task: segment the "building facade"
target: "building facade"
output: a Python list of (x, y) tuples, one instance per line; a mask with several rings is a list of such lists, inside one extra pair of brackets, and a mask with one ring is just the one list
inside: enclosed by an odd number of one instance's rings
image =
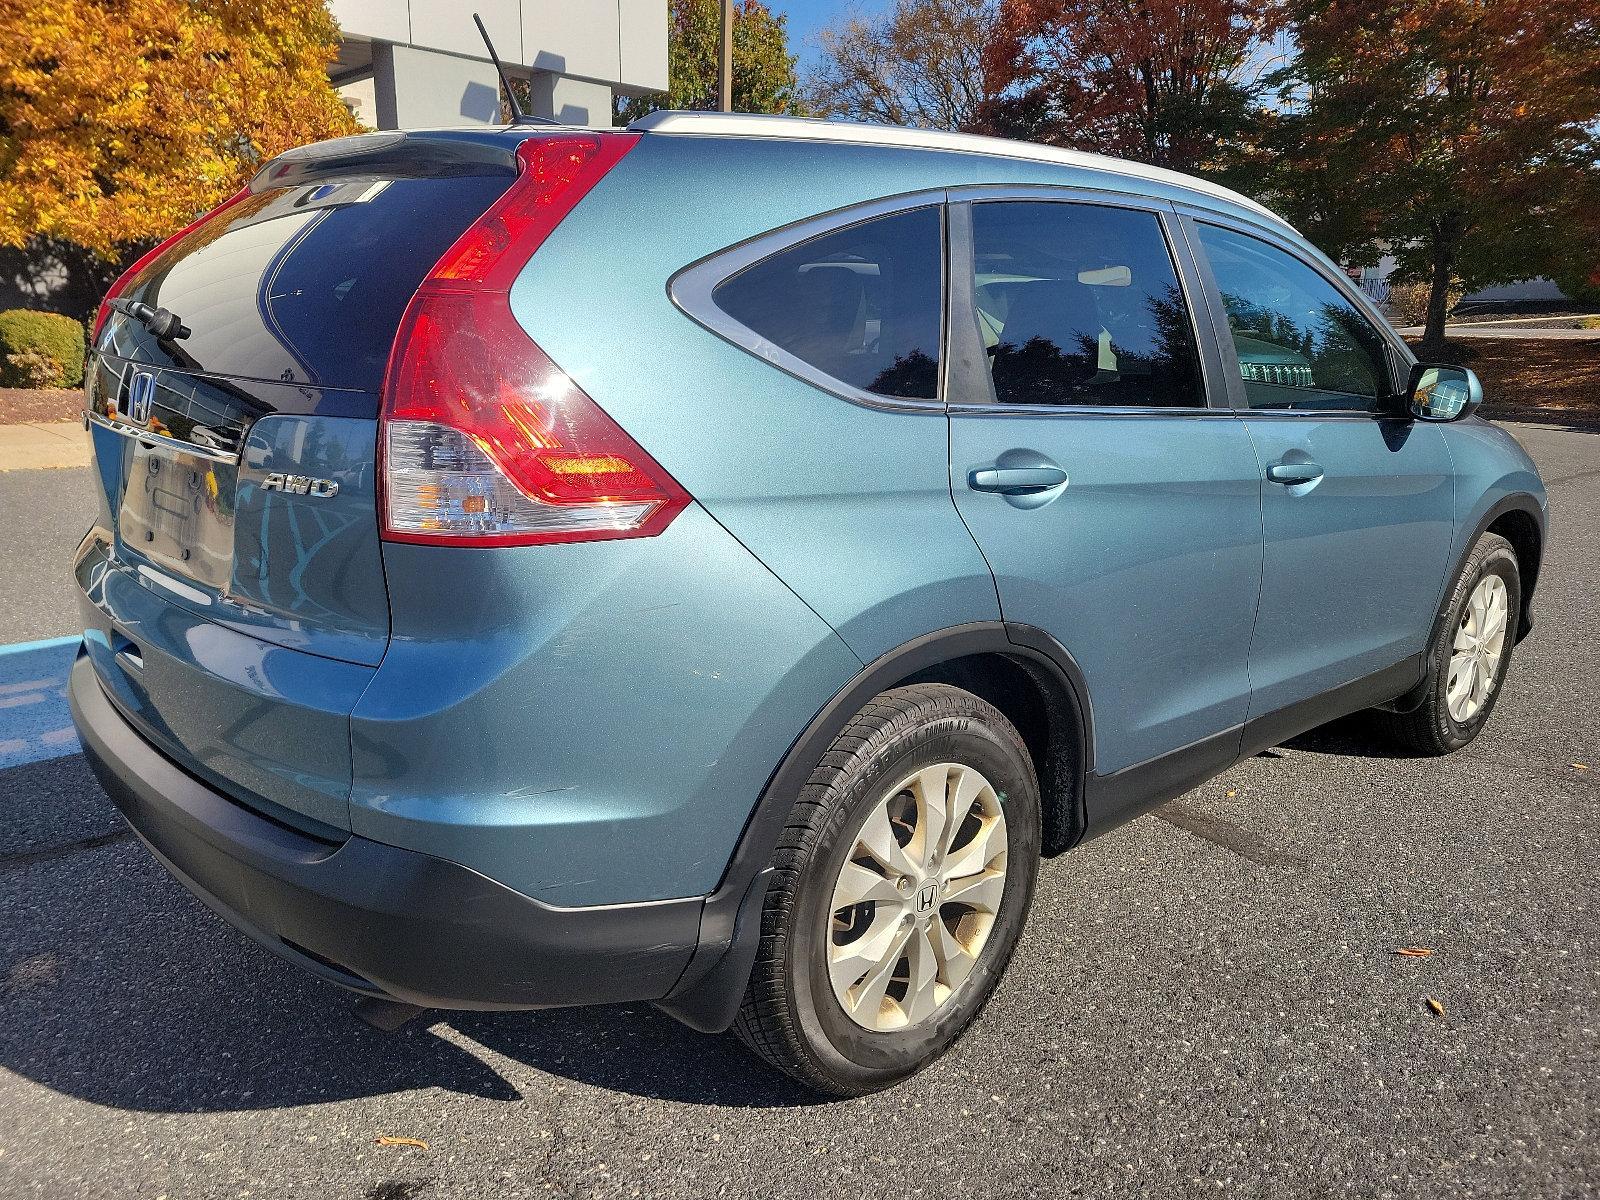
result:
[(482, 17), (508, 75), (529, 81), (533, 112), (571, 125), (610, 126), (614, 97), (667, 89), (667, 0), (328, 0), (343, 35), (340, 57), (330, 69), (330, 77), (363, 124), (380, 129), (445, 127), (498, 121), (500, 106), (499, 83), (472, 18), (474, 10)]

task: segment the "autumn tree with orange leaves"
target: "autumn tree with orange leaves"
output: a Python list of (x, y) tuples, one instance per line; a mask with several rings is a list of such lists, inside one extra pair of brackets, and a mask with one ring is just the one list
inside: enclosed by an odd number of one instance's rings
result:
[(358, 126), (327, 80), (326, 69), (338, 50), (338, 31), (322, 0), (0, 0), (0, 244), (72, 262), (103, 277), (134, 252), (180, 227), (239, 188), (264, 159), (292, 146), (358, 130)]
[(1430, 284), (1423, 352), (1441, 352), (1450, 291), (1542, 275), (1600, 281), (1600, 146), (1600, 11), (1593, 0), (1296, 0), (1292, 12), (1297, 53), (1275, 82), (1282, 94), (1262, 159), (1270, 166), (1278, 201), (1324, 249), (1349, 261), (1374, 261), (1387, 250), (1398, 257), (1397, 278)]
[(993, 97), (984, 107), (981, 121), (990, 133), (1119, 156), (1190, 173), (1216, 166), (1251, 125), (1256, 88), (1251, 55), (1277, 29), (1277, 0), (1004, 0), (995, 33), (985, 50), (986, 91)]

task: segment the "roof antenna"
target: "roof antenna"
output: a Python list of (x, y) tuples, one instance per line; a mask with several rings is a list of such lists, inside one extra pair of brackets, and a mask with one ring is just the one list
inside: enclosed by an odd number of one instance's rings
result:
[(475, 11), (472, 16), (489, 54), (505, 93), (511, 116), (510, 124), (514, 126), (531, 124), (548, 125), (559, 124), (555, 121), (523, 112), (483, 22)]

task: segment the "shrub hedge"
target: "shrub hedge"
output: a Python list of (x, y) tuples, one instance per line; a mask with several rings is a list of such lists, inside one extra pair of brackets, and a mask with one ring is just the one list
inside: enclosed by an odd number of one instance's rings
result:
[(36, 387), (42, 374), (35, 356), (41, 356), (53, 362), (58, 370), (49, 386), (78, 387), (82, 384), (85, 349), (84, 328), (80, 322), (64, 315), (19, 309), (0, 312), (0, 387)]

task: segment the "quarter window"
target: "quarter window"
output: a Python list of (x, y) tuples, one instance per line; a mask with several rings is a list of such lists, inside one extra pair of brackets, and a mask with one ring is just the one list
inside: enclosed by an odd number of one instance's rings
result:
[(1004, 404), (1203, 407), (1205, 402), (1190, 316), (1158, 218), (1154, 213), (1096, 205), (1059, 202), (999, 201), (973, 204), (974, 299), (997, 400)]
[(1232, 335), (1249, 408), (1356, 410), (1376, 411), (1385, 405), (1389, 391), (1384, 340), (1374, 326), (1322, 275), (1298, 259), (1254, 237), (1202, 223), (1198, 233), (1215, 277)]
[(939, 208), (925, 207), (875, 218), (819, 236), (773, 254), (715, 286), (711, 296), (718, 308), (780, 349), (835, 380), (886, 397), (929, 399), (937, 398), (942, 317), (942, 243)]

